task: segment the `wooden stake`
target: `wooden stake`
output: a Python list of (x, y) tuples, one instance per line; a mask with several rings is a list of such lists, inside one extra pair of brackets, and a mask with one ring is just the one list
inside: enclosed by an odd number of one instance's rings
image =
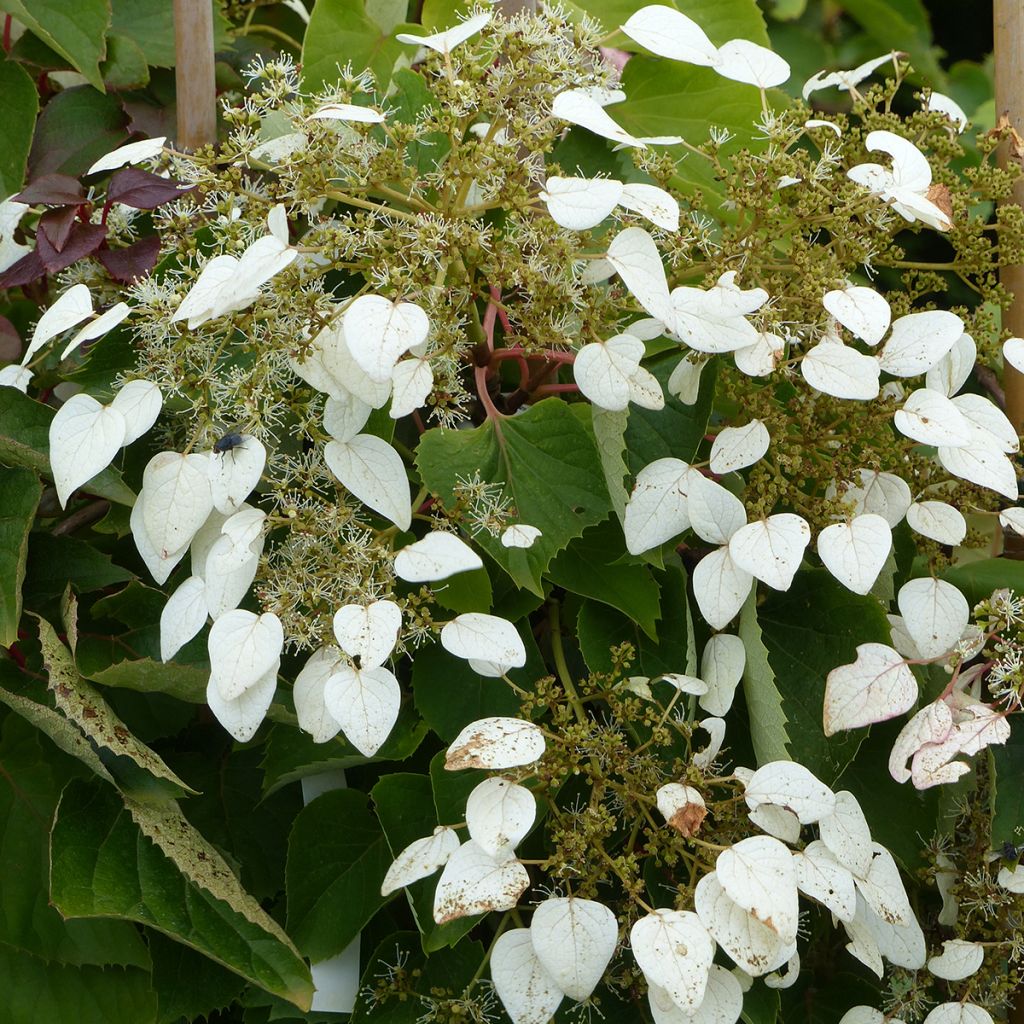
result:
[[(997, 115), (1006, 115), (1015, 130), (1024, 134), (1024, 48), (1020, 45), (1024, 35), (1024, 4), (1019, 0), (994, 0), (995, 103)], [(1024, 337), (1024, 266), (1003, 267), (999, 280), (1013, 295), (1013, 302), (1003, 318), (1003, 327), (1013, 336)], [(1007, 415), (1019, 433), (1024, 426), (1024, 375), (1006, 364), (1003, 379)], [(1018, 180), (1011, 201), (1024, 207), (1024, 180)], [(1009, 159), (1009, 145), (1003, 144), (999, 159), (1004, 166)]]
[(212, 5), (211, 0), (174, 0), (174, 11), (176, 62), (177, 146), (184, 150), (193, 150), (207, 144), (216, 142), (216, 105)]

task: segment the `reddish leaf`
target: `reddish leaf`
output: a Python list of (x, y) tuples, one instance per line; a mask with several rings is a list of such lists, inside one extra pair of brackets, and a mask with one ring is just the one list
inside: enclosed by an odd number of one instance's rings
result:
[(103, 242), (106, 236), (106, 228), (102, 225), (75, 223), (64, 247), (60, 252), (56, 250), (45, 233), (41, 232), (37, 235), (37, 253), (48, 273), (54, 274), (82, 258), (95, 252)]
[(74, 178), (66, 175), (54, 173), (39, 177), (19, 193), (13, 197), (14, 200), (31, 205), (42, 204), (53, 206), (78, 205), (85, 200), (83, 186)]
[(181, 196), (192, 190), (196, 186), (184, 187), (180, 182), (135, 168), (126, 168), (114, 174), (107, 191), (107, 202), (116, 202), (139, 209), (152, 209)]
[(47, 211), (40, 219), (37, 234), (44, 234), (54, 250), (58, 252), (62, 251), (66, 244), (74, 225), (77, 212), (77, 207), (69, 205), (58, 209)]
[(15, 327), (6, 317), (0, 316), (0, 362), (13, 362), (21, 358), (23, 344)]
[(118, 282), (129, 283), (136, 279), (147, 276), (156, 264), (159, 254), (159, 239), (156, 235), (146, 237), (128, 247), (116, 250), (102, 249), (97, 254), (99, 260), (111, 276)]
[(0, 289), (4, 289), (22, 286), (30, 283), (44, 276), (46, 271), (42, 261), (36, 251), (32, 251), (14, 264), (0, 275)]

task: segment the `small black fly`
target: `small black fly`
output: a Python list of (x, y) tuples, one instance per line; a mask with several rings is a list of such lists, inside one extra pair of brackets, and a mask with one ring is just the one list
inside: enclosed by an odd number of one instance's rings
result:
[(223, 454), (239, 447), (244, 447), (244, 439), (241, 434), (233, 432), (229, 432), (215, 442), (212, 447), (212, 451), (217, 454)]

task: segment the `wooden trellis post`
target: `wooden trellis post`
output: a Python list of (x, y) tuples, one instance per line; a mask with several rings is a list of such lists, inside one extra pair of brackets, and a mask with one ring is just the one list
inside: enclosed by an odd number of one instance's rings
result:
[(177, 147), (184, 150), (194, 150), (206, 144), (216, 142), (216, 104), (212, 5), (211, 0), (174, 0), (174, 13), (176, 60)]

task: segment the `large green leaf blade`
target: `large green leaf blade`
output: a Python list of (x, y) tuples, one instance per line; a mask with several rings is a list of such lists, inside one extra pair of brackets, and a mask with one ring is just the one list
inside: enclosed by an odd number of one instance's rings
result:
[(9, 647), (16, 641), (22, 609), (22, 586), (25, 575), (29, 536), (42, 490), (37, 474), (25, 468), (0, 468), (0, 646)]
[(38, 110), (38, 93), (31, 78), (14, 60), (0, 60), (0, 94), (4, 97), (3, 112), (0, 116), (0, 129), (4, 142), (0, 152), (0, 196), (9, 196), (17, 192), (23, 184)]
[(173, 802), (152, 806), (122, 799), (107, 784), (72, 782), (62, 795), (51, 835), (51, 900), (66, 917), (115, 917), (146, 924), (195, 949), (257, 985), (307, 1010), (314, 992), (308, 968), (283, 931), (244, 889), (218, 852), (187, 821)]
[(338, 81), (340, 68), (350, 63), (356, 72), (368, 67), (372, 69), (382, 92), (387, 86), (396, 60), (401, 53), (409, 53), (411, 49), (387, 34), (365, 14), (363, 0), (318, 0), (313, 9), (303, 42), (302, 61), (303, 84), (308, 89), (314, 90)]

